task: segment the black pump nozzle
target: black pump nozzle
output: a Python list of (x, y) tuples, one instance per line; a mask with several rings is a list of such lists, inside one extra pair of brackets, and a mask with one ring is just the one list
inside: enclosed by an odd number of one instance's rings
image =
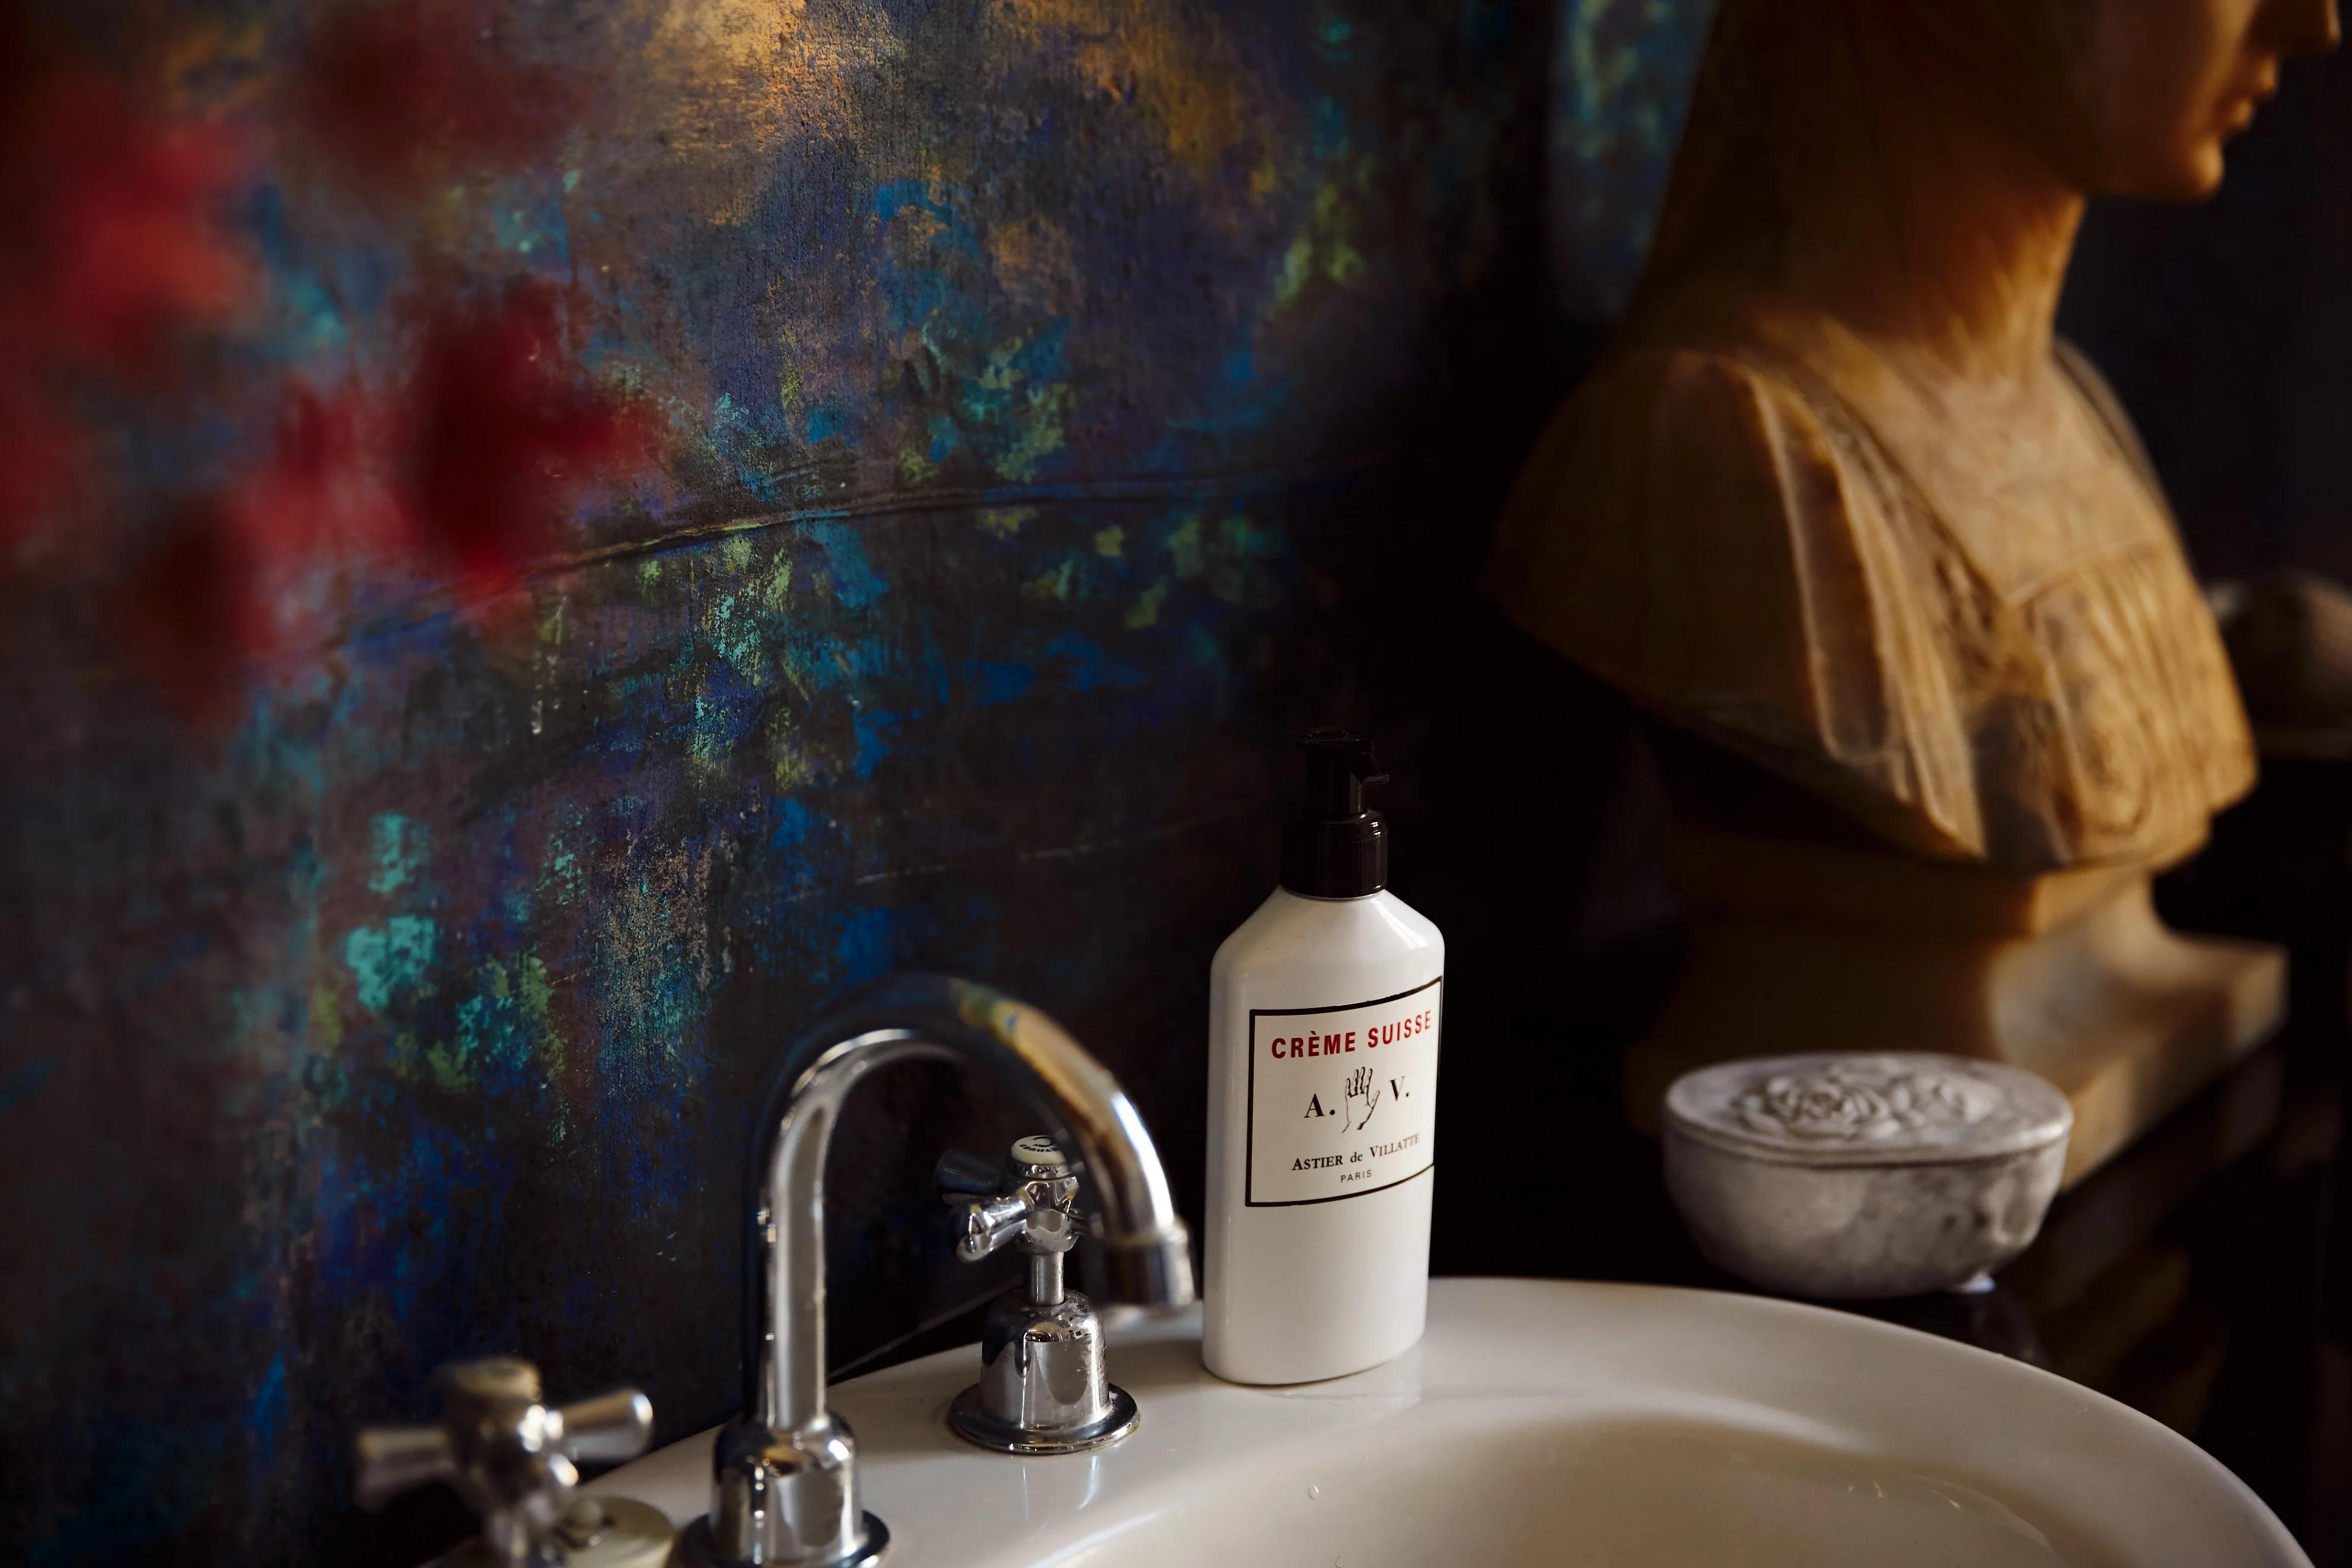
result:
[(1363, 806), (1363, 788), (1387, 782), (1368, 740), (1343, 729), (1319, 728), (1308, 732), (1300, 742), (1307, 758), (1309, 788), (1307, 812), (1285, 826), (1281, 883), (1286, 889), (1309, 896), (1331, 898), (1362, 897), (1380, 891), (1386, 883), (1388, 839), (1384, 818)]
[(1309, 816), (1328, 820), (1359, 817), (1365, 813), (1361, 791), (1365, 786), (1386, 783), (1389, 776), (1381, 771), (1370, 742), (1351, 733), (1328, 727), (1311, 730), (1300, 741), (1307, 758), (1309, 784)]

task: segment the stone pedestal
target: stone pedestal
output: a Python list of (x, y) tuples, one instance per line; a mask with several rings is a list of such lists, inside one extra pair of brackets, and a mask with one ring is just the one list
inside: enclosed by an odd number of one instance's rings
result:
[(2070, 1185), (2130, 1143), (2279, 1027), (2285, 1007), (2285, 951), (2269, 945), (2183, 936), (2165, 927), (2153, 908), (2149, 883), (2159, 864), (2088, 866), (2032, 876), (1928, 862), (1865, 846), (1818, 844), (1688, 827), (1676, 830), (1675, 880), (1691, 912), (1691, 944), (1683, 971), (1659, 1022), (1627, 1059), (1628, 1110), (1638, 1125), (1654, 1129), (1664, 1088), (1685, 1070), (1735, 1058), (1836, 1050), (1939, 1051), (2011, 1063), (2050, 1079), (2071, 1102), (2076, 1117), (2063, 1181)]

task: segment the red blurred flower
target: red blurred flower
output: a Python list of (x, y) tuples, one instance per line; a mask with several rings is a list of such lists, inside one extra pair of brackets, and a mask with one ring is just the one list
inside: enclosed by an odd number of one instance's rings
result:
[(225, 203), (246, 166), (233, 136), (218, 126), (160, 120), (138, 112), (118, 83), (78, 74), (51, 82), (32, 109), (24, 141), (11, 150), (8, 184), (23, 226), (6, 273), (16, 325), (40, 350), (135, 381), (152, 378), (173, 335), (190, 327), (225, 323), (257, 292), (256, 268), (226, 229)]
[(245, 164), (236, 139), (219, 126), (163, 120), (140, 110), (121, 85), (92, 73), (46, 68), (35, 59), (16, 28), (0, 26), (7, 98), (0, 106), (0, 337), (9, 347), (0, 378), (0, 541), (26, 534), (58, 515), (83, 488), (85, 441), (69, 411), (79, 382), (93, 378), (135, 388), (153, 388), (171, 362), (167, 350), (184, 333), (226, 324), (258, 289), (255, 267), (229, 234), (224, 208)]
[[(563, 340), (560, 294), (528, 281), (476, 304), (445, 286), (420, 310), (414, 371), (395, 393), (320, 392), (300, 382), (228, 388), (222, 413), (237, 420), (278, 404), (267, 455), (178, 513), (144, 552), (98, 540), (134, 562), (116, 599), (121, 646), (182, 714), (201, 723), (226, 716), (243, 665), (301, 635), (322, 562), (421, 555), (474, 598), (504, 587), (548, 549), (588, 486), (650, 459), (656, 427), (644, 408), (589, 385)], [(227, 227), (224, 208), (243, 172), (242, 144), (220, 127), (146, 113), (125, 84), (28, 48), (22, 5), (0, 0), (0, 339), (12, 351), (0, 364), (0, 548), (95, 491), (94, 435), (77, 395), (100, 387), (146, 401), (176, 388), (174, 346), (194, 330), (226, 325), (259, 289), (259, 271)], [(294, 126), (350, 184), (404, 197), (483, 168), (517, 168), (550, 152), (576, 114), (583, 94), (556, 73), (516, 63), (488, 40), (475, 0), (394, 0), (338, 9), (315, 35), (290, 91)]]
[(286, 390), (268, 455), (233, 486), (225, 518), (240, 533), (257, 570), (281, 583), (322, 558), (350, 557), (405, 545), (406, 525), (387, 481), (383, 431), (389, 416), (379, 404), (354, 391), (325, 395), (298, 381)]
[(505, 586), (529, 559), (549, 549), (562, 518), (591, 485), (644, 464), (654, 453), (656, 428), (645, 408), (584, 384), (562, 340), (558, 294), (544, 284), (515, 284), (492, 306), (444, 303), (425, 318), (418, 362), (404, 410), (397, 483), (413, 528), (477, 591)]

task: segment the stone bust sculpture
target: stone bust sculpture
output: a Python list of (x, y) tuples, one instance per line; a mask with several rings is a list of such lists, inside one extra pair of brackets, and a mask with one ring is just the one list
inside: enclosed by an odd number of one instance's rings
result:
[[(1520, 625), (1702, 746), (1682, 750), (1714, 784), (1685, 797), (1764, 800), (1762, 841), (1836, 840), (1822, 820), (1850, 823), (1852, 842), (1795, 862), (1758, 842), (1754, 812), (1682, 858), (1703, 925), (1751, 924), (1822, 925), (1816, 968), (1833, 975), (1854, 926), (1906, 930), (1975, 976), (1976, 1026), (1948, 1022), (1945, 1046), (2018, 1060), (2041, 1051), (2003, 1020), (2098, 990), (2160, 947), (2173, 969), (2114, 1004), (2126, 1015), (2201, 996), (2221, 1013), (2192, 1049), (2143, 1028), (2129, 1049), (2180, 1059), (2110, 1085), (2144, 1119), (2266, 1028), (2258, 995), (2279, 989), (2276, 955), (2186, 941), (2133, 916), (2135, 952), (2058, 962), (2047, 941), (2116, 903), (2145, 908), (2147, 874), (2199, 846), (2211, 814), (2252, 787), (2253, 747), (2220, 641), (2132, 425), (2090, 364), (2053, 335), (2058, 294), (2086, 198), (2109, 193), (2195, 200), (2220, 183), (2225, 142), (2272, 90), (2282, 57), (2330, 47), (2338, 30), (2333, 0), (1723, 0), (1643, 284), (1612, 351), (1542, 437), (1505, 513), (1486, 590)], [(1822, 1042), (1776, 1039), (1766, 998), (1709, 1008), (1691, 985), (1734, 986), (1756, 952), (1726, 967), (1702, 954), (1663, 1024), (1673, 1062)], [(1923, 1041), (1870, 1038), (1927, 998), (1860, 1006), (1853, 1045), (1889, 1049)], [(2035, 1065), (2072, 1092), (2099, 1074), (2073, 1058)], [(2075, 1008), (2063, 1050), (2114, 1019)], [(2021, 963), (2049, 996), (2019, 991)], [(1746, 1039), (1701, 1040), (1738, 1022)], [(1953, 899), (1983, 914), (1954, 923)]]

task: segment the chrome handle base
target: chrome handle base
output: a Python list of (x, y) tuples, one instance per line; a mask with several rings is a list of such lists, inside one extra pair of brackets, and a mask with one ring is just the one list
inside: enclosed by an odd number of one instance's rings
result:
[[(1064, 1260), (1084, 1228), (1073, 1207), (1077, 1190), (1076, 1170), (1050, 1138), (1036, 1134), (1015, 1142), (1004, 1167), (1002, 1192), (959, 1205), (958, 1254), (973, 1262), (1010, 1244), (1028, 1255), (1028, 1279), (990, 1306), (982, 1330), (982, 1377), (953, 1400), (947, 1419), (950, 1429), (970, 1442), (997, 1451), (1034, 1457), (1091, 1450), (1118, 1440), (1135, 1428), (1140, 1413), (1132, 1396), (1107, 1382), (1101, 1322), (1086, 1297), (1065, 1287)], [(950, 1155), (941, 1167), (970, 1171), (971, 1156)]]

